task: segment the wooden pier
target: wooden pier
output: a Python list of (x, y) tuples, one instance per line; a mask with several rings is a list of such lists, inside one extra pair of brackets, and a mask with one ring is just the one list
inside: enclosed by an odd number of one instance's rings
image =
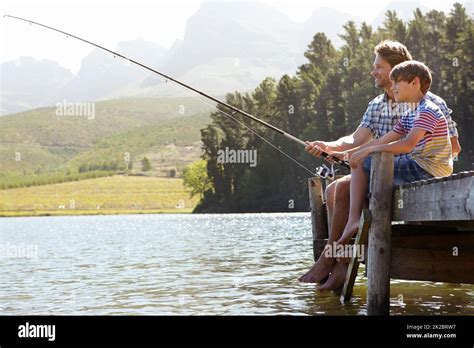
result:
[[(389, 315), (390, 293), (390, 279), (414, 280), (474, 284), (474, 171), (457, 173), (448, 177), (419, 181), (393, 188), (391, 184), (393, 175), (393, 155), (386, 153), (375, 153), (372, 158), (369, 209), (364, 212), (356, 243), (369, 243), (366, 249), (367, 293), (367, 315)], [(309, 183), (312, 217), (313, 249), (315, 260), (319, 257), (327, 241), (328, 233), (327, 215), (324, 197), (324, 181), (317, 178), (310, 178)], [(350, 297), (357, 272), (358, 262), (354, 258), (349, 265), (341, 299), (346, 302)]]

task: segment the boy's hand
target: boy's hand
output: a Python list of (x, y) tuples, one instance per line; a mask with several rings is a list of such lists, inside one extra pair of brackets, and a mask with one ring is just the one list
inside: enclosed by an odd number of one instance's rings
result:
[(305, 149), (307, 152), (316, 157), (320, 157), (322, 152), (326, 152), (326, 153), (330, 152), (330, 148), (328, 146), (326, 142), (320, 141), (316, 141), (310, 142), (306, 141), (307, 145)]
[(334, 163), (334, 160), (332, 159), (336, 158), (340, 160), (344, 160), (347, 161), (348, 159), (348, 152), (346, 151), (331, 151), (333, 152), (329, 152), (329, 156), (326, 160), (330, 162), (330, 163)]
[(361, 150), (355, 152), (350, 156), (349, 163), (352, 169), (355, 169), (365, 158), (369, 156), (371, 152), (370, 152), (369, 148), (365, 148)]

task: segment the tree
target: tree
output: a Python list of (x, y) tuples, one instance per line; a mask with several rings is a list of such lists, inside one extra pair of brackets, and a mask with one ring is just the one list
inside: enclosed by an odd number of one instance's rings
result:
[(405, 42), (406, 36), (406, 27), (403, 21), (398, 16), (396, 10), (388, 10), (385, 15), (384, 27), (380, 31), (387, 37), (393, 40), (396, 40), (401, 42)]
[[(442, 97), (453, 111), (453, 119), (457, 122), (462, 150), (459, 160), (455, 162), (455, 171), (468, 170), (474, 161), (474, 137), (469, 137), (469, 131), (472, 127), (474, 110), (473, 84), (474, 78), (474, 22), (461, 4), (455, 4), (449, 14), (434, 10), (424, 14), (418, 8), (414, 12), (414, 19), (405, 23), (394, 11), (387, 11), (385, 21), (381, 27), (375, 29), (363, 22), (359, 27), (353, 22), (347, 22), (341, 29), (342, 46), (336, 49), (323, 33), (316, 33), (304, 54), (307, 61), (299, 67), (294, 76), (284, 75), (278, 82), (271, 78), (265, 78), (253, 92), (245, 93), (235, 92), (226, 96), (226, 102), (252, 114), (304, 140), (333, 140), (352, 133), (358, 126), (369, 101), (382, 92), (374, 84), (369, 74), (372, 69), (375, 45), (384, 39), (398, 40), (406, 44), (414, 59), (424, 61), (433, 71), (432, 91)], [(312, 170), (321, 161), (309, 156), (298, 146), (277, 134), (237, 114), (231, 115), (265, 138), (273, 147), (242, 125), (217, 112), (211, 115), (212, 123), (200, 132), (204, 151), (203, 157), (212, 189), (204, 192), (196, 211), (211, 212), (288, 211), (288, 199), (294, 201), (295, 210), (307, 210), (307, 173), (279, 152), (276, 147)], [(233, 149), (257, 149), (258, 163), (256, 168), (217, 161), (217, 151), (226, 147)], [(225, 107), (218, 106), (219, 110), (230, 113)]]
[(212, 190), (213, 186), (207, 172), (207, 162), (204, 160), (198, 160), (185, 168), (183, 171), (183, 182), (185, 187), (191, 189), (190, 193), (191, 197), (195, 196), (197, 193), (202, 198), (206, 191)]
[(145, 171), (150, 171), (152, 167), (151, 168), (151, 164), (150, 160), (146, 157), (144, 157), (141, 161), (142, 167), (142, 171), (147, 172)]

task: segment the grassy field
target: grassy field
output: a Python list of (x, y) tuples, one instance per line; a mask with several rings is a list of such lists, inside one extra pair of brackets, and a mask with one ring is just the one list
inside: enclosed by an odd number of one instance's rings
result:
[(183, 184), (182, 179), (176, 178), (164, 178), (115, 175), (117, 176), (83, 180), (74, 182), (4, 190), (0, 190), (0, 216), (22, 216), (112, 214), (151, 213), (180, 213), (191, 212), (199, 201), (198, 196), (191, 199)]

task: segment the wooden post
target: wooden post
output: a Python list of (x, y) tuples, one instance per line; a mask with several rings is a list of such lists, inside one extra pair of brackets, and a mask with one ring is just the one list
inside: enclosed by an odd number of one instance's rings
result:
[(315, 177), (308, 179), (309, 193), (309, 197), (311, 209), (312, 228), (313, 244), (313, 252), (314, 260), (317, 260), (322, 252), (327, 241), (328, 235), (327, 217), (325, 209), (326, 209), (324, 202), (324, 192), (322, 180), (319, 178)]
[(389, 315), (390, 287), (390, 267), (391, 245), (391, 231), (393, 180), (393, 170), (394, 162), (393, 155), (389, 153), (376, 153), (372, 155), (370, 190), (370, 199), (369, 208), (371, 213), (372, 221), (369, 232), (367, 273), (368, 277), (367, 296), (367, 311), (368, 315)]
[(360, 221), (359, 228), (354, 245), (353, 253), (347, 270), (345, 283), (344, 283), (342, 292), (340, 298), (340, 302), (344, 303), (350, 300), (357, 275), (360, 261), (360, 256), (356, 252), (362, 250), (364, 253), (363, 258), (365, 258), (365, 247), (367, 246), (368, 232), (371, 222), (371, 218), (369, 209), (364, 209), (362, 213)]

